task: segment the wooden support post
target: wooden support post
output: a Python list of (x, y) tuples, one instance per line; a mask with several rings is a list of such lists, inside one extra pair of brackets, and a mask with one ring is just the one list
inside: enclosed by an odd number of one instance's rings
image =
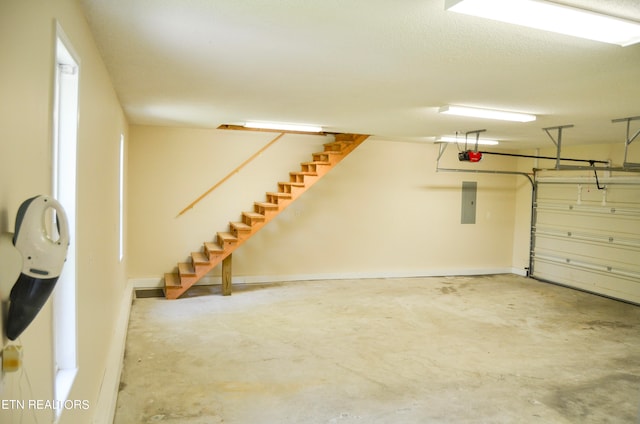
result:
[(232, 294), (232, 254), (231, 254), (224, 259), (223, 258), (222, 265), (222, 295), (227, 296)]

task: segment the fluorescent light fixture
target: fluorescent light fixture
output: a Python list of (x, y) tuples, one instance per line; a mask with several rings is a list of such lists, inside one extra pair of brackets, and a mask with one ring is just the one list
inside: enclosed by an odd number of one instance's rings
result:
[(318, 133), (323, 131), (323, 128), (319, 126), (296, 124), (277, 123), (265, 122), (246, 122), (244, 125), (245, 128), (263, 129), (272, 130), (290, 131), (297, 132), (307, 132)]
[[(441, 137), (436, 137), (435, 142), (438, 143), (442, 142), (449, 143), (464, 143), (466, 138), (462, 137), (446, 136)], [(495, 140), (479, 139), (478, 141), (478, 145), (498, 145), (499, 142)], [(466, 139), (468, 144), (475, 145), (476, 141), (475, 135)]]
[(640, 42), (640, 23), (622, 19), (585, 10), (540, 0), (445, 0), (445, 9), (456, 12), (562, 34), (623, 46), (627, 46)]
[(444, 106), (439, 108), (439, 113), (471, 117), (490, 119), (511, 121), (520, 122), (529, 122), (537, 120), (535, 115), (520, 113), (478, 108), (461, 106)]

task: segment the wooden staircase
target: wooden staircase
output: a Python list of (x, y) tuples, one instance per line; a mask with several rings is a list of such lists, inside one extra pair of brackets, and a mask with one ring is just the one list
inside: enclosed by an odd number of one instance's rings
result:
[(301, 171), (289, 173), (289, 182), (278, 182), (278, 192), (267, 192), (265, 201), (254, 202), (254, 211), (248, 212), (243, 212), (241, 222), (231, 222), (227, 231), (217, 233), (215, 241), (205, 242), (201, 251), (192, 253), (189, 262), (179, 263), (177, 267), (177, 273), (165, 273), (165, 298), (170, 299), (176, 299), (184, 293), (216, 266), (227, 258), (241, 245), (275, 217), (334, 167), (358, 146), (367, 139), (369, 135), (353, 134), (335, 134), (335, 141), (325, 144), (323, 152), (313, 154), (312, 161), (301, 163)]

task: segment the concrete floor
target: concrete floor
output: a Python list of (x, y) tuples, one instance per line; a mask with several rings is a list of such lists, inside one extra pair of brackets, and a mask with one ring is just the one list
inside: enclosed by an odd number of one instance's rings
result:
[(136, 299), (133, 305), (115, 423), (256, 424), (315, 423), (363, 424), (394, 423), (640, 423), (640, 307), (512, 275), (494, 276), (320, 281), (238, 286), (231, 297), (218, 296), (219, 287), (195, 287), (180, 300)]

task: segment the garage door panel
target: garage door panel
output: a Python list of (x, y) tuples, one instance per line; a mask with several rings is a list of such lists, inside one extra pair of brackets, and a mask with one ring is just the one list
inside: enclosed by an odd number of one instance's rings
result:
[(640, 263), (638, 259), (640, 255), (640, 250), (630, 248), (624, 245), (618, 245), (611, 243), (600, 243), (578, 239), (563, 238), (543, 236), (538, 236), (536, 244), (536, 252), (553, 254), (559, 256), (569, 259), (574, 259), (578, 261), (591, 262), (605, 266), (629, 269), (634, 270), (640, 273)]
[(618, 181), (613, 177), (607, 178), (607, 190), (599, 190), (594, 185), (584, 184), (584, 178), (555, 178), (552, 182), (539, 179), (536, 184), (536, 195), (534, 221), (532, 228), (533, 243), (532, 256), (532, 273), (534, 277), (622, 299), (640, 303), (640, 178), (623, 177)]
[(584, 290), (640, 304), (640, 284), (638, 284), (637, 278), (614, 275), (599, 271), (573, 267), (540, 259), (535, 261), (536, 273), (536, 277), (544, 280), (558, 283)]
[(614, 190), (607, 190), (607, 198), (608, 202), (617, 204), (623, 207), (636, 208), (636, 209), (640, 208), (640, 192), (637, 187), (631, 185), (627, 186), (619, 186)]
[(632, 179), (626, 178), (618, 178), (625, 181), (618, 182), (614, 179), (608, 182), (614, 181), (610, 185), (603, 183), (608, 188), (605, 190), (598, 190), (595, 184), (585, 184), (569, 182), (561, 183), (547, 183), (543, 186), (539, 186), (539, 192), (537, 196), (538, 201), (545, 202), (559, 201), (561, 203), (565, 203), (568, 199), (572, 199), (574, 203), (595, 204), (612, 203), (633, 208), (640, 208), (640, 194), (638, 190), (637, 184), (634, 184)]
[(538, 225), (535, 229), (536, 234), (540, 237), (549, 237), (568, 238), (588, 242), (594, 242), (608, 245), (610, 244), (623, 246), (640, 250), (640, 236), (631, 231), (624, 233), (620, 231), (616, 232), (606, 229), (583, 228), (568, 226), (544, 226)]
[(567, 199), (573, 198), (577, 198), (578, 193), (578, 189), (577, 185), (561, 184), (546, 184), (543, 186), (539, 186), (539, 191), (537, 197), (538, 201), (556, 201), (562, 203), (566, 202)]
[[(536, 208), (540, 216), (539, 223), (550, 222), (557, 226), (559, 221), (567, 225), (573, 225), (591, 228), (614, 228), (618, 227), (617, 223), (640, 223), (640, 209), (634, 209), (617, 207), (610, 204), (603, 206), (564, 205), (537, 203)], [(636, 227), (634, 232), (638, 233), (638, 228)]]

